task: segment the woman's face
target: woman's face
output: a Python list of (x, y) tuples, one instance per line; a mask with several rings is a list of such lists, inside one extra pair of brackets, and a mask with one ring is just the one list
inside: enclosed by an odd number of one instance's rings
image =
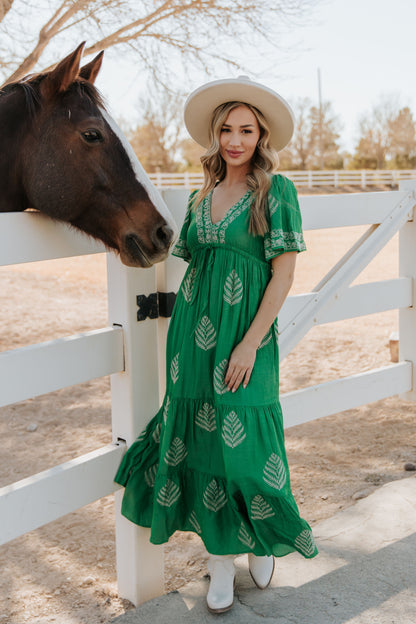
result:
[(256, 117), (250, 109), (242, 105), (232, 110), (226, 119), (221, 129), (220, 138), (220, 153), (225, 162), (228, 167), (243, 167), (249, 171), (251, 163), (260, 135), (260, 129)]

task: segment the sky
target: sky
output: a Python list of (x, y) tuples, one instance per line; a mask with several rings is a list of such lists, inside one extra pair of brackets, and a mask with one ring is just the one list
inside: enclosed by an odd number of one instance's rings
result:
[[(311, 17), (309, 24), (289, 31), (284, 39), (288, 52), (279, 55), (275, 65), (274, 75), (254, 75), (248, 71), (244, 73), (278, 91), (289, 103), (300, 97), (307, 97), (318, 103), (318, 68), (321, 75), (322, 100), (331, 102), (334, 113), (338, 116), (342, 124), (341, 137), (341, 147), (353, 152), (358, 136), (358, 123), (360, 116), (371, 111), (383, 97), (396, 96), (400, 106), (410, 106), (416, 120), (416, 85), (414, 65), (414, 47), (416, 16), (416, 0), (322, 0)], [(107, 57), (97, 85), (106, 97), (115, 118), (123, 117), (129, 121), (138, 121), (137, 104), (141, 83), (134, 63), (121, 63)], [(241, 74), (222, 69), (219, 75), (208, 79), (231, 77)], [(202, 73), (198, 81), (189, 85), (189, 91), (208, 80)], [(275, 53), (270, 47), (265, 46), (264, 53), (269, 60)], [(244, 68), (244, 58), (240, 61)]]

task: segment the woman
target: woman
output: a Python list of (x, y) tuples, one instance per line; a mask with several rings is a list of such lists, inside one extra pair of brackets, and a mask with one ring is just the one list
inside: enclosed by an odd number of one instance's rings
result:
[(211, 578), (207, 598), (208, 609), (216, 614), (228, 610), (233, 605), (234, 555), (248, 552), (250, 572), (258, 588), (268, 587), (274, 571), (274, 558), (297, 550), (308, 559), (318, 554), (309, 525), (300, 516), (291, 492), (285, 449), (281, 410), (278, 395), (278, 330), (276, 317), (291, 287), (297, 252), (305, 249), (295, 188), (287, 178), (273, 173), (277, 164), (277, 151), (285, 146), (293, 133), (293, 117), (289, 106), (278, 94), (245, 78), (209, 82), (190, 95), (185, 106), (185, 123), (192, 137), (208, 150), (201, 160), (206, 180), (201, 190), (191, 194), (184, 223), (173, 253), (189, 262), (172, 315), (167, 344), (167, 390), (161, 409), (124, 457), (115, 481), (125, 486), (122, 514), (137, 524), (151, 528), (151, 541), (156, 544), (164, 543), (176, 529), (199, 533), (210, 555), (208, 566)]

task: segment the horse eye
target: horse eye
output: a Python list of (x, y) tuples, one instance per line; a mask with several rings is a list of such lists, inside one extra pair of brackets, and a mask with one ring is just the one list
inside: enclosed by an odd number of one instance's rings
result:
[(87, 129), (87, 130), (81, 133), (84, 140), (88, 142), (89, 143), (94, 143), (101, 142), (103, 141), (103, 137), (101, 133), (98, 130), (94, 129)]

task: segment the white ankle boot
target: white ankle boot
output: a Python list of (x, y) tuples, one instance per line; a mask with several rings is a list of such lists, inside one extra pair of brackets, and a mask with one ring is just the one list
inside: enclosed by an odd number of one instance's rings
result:
[(210, 583), (207, 598), (207, 605), (210, 612), (217, 613), (221, 613), (227, 611), (232, 608), (234, 596), (233, 596), (235, 572), (234, 563), (234, 555), (219, 556), (215, 555), (210, 555), (207, 565), (210, 576)]
[(265, 589), (270, 584), (274, 571), (275, 561), (273, 556), (256, 556), (250, 552), (248, 555), (249, 569), (252, 579), (259, 589)]

